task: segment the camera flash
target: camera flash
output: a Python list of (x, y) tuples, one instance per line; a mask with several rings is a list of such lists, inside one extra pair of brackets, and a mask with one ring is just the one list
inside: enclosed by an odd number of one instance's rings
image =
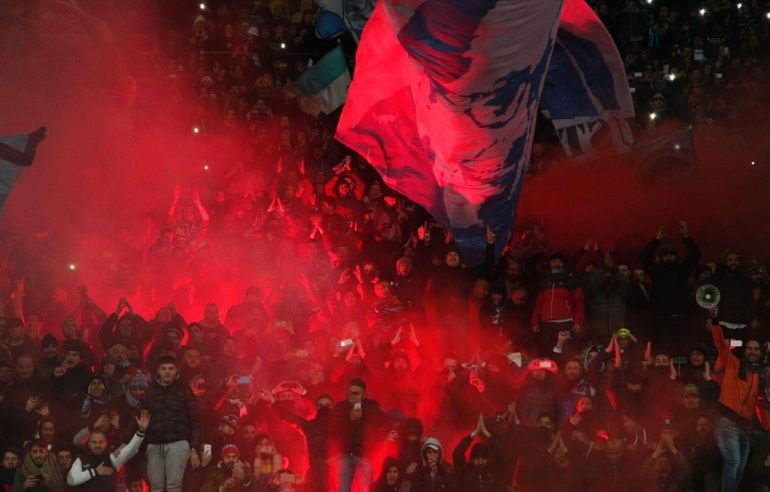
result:
[(194, 134), (198, 134), (200, 133), (200, 129), (196, 126), (197, 127), (193, 127), (193, 132)]
[(653, 112), (649, 114), (650, 121), (651, 120), (655, 120), (657, 116), (657, 114)]
[(680, 151), (681, 150), (681, 146), (680, 144), (676, 144), (675, 143), (674, 148), (676, 151)]
[(280, 48), (282, 49), (286, 49), (286, 44), (283, 42), (280, 43)]
[(199, 6), (200, 10), (205, 10), (206, 8), (206, 4), (204, 3), (200, 3)]
[(671, 81), (674, 81), (676, 79), (676, 75), (672, 73), (668, 75), (668, 79)]
[(207, 171), (209, 170), (209, 166), (208, 165), (204, 165), (203, 168), (206, 172)]
[(701, 16), (705, 16), (706, 12), (706, 9), (705, 8), (701, 8), (699, 11), (699, 13)]
[(72, 263), (68, 265), (69, 270), (73, 271), (76, 270), (76, 265), (73, 263)]

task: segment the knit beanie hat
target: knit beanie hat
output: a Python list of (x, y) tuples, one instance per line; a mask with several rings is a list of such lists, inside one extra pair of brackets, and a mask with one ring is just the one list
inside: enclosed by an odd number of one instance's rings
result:
[(145, 389), (149, 387), (149, 380), (147, 376), (141, 370), (137, 370), (135, 374), (131, 378), (128, 382), (128, 388), (145, 388)]
[(230, 443), (224, 445), (221, 451), (220, 455), (220, 459), (224, 459), (225, 456), (229, 454), (234, 454), (240, 457), (240, 452), (239, 448), (236, 444)]

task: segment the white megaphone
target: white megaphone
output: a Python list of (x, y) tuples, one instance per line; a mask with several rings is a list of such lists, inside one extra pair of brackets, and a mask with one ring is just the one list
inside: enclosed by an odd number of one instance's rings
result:
[(719, 303), (721, 298), (721, 294), (718, 288), (712, 284), (704, 284), (697, 289), (695, 295), (696, 302), (702, 309), (710, 309), (717, 306)]

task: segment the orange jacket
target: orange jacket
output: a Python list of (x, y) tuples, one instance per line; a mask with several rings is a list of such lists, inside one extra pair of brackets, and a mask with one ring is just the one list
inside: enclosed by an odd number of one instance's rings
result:
[(755, 414), (755, 405), (759, 390), (760, 378), (758, 373), (747, 371), (745, 380), (739, 377), (740, 359), (732, 353), (723, 334), (721, 326), (713, 325), (711, 329), (713, 340), (725, 370), (719, 400), (721, 404), (747, 420), (752, 420)]

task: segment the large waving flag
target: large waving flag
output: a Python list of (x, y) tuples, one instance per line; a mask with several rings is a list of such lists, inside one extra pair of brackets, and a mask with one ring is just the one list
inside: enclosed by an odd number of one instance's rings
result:
[[(364, 30), (356, 59), (357, 68), (335, 137), (365, 157), (382, 175), (384, 182), (426, 208), (438, 220), (451, 229), (467, 264), (481, 262), (485, 248), (484, 227), (491, 227), (499, 239), (498, 250), (507, 239), (529, 160), (536, 113), (555, 47), (560, 46), (561, 66), (579, 77), (553, 82), (553, 95), (548, 106), (552, 118), (558, 116), (562, 129), (604, 118), (610, 110), (620, 119), (627, 108), (628, 99), (615, 95), (615, 105), (612, 100), (613, 91), (628, 90), (617, 53), (597, 18), (583, 0), (567, 0), (562, 20), (562, 0), (380, 0)], [(581, 93), (590, 99), (590, 104), (575, 105), (570, 99)], [(573, 108), (564, 112), (556, 95), (562, 95)], [(618, 61), (592, 62), (591, 57), (613, 57)], [(562, 22), (561, 38), (556, 37)]]
[[(23, 167), (3, 158), (4, 154), (0, 148), (0, 214), (2, 213), (4, 205), (10, 193), (13, 186), (23, 169)], [(6, 136), (0, 137), (0, 146), (6, 146), (23, 154), (27, 145), (28, 135), (17, 135), (15, 136)]]
[(541, 109), (552, 120), (566, 154), (573, 159), (589, 159), (604, 155), (622, 154), (630, 151), (634, 141), (629, 121), (634, 115), (633, 103), (622, 60), (608, 31), (590, 7), (582, 0), (567, 0), (563, 7), (560, 25), (542, 96)]
[(362, 155), (379, 171), (385, 183), (426, 208), (439, 221), (451, 228), (466, 263), (480, 263), (485, 249), (484, 227), (491, 227), (504, 244), (508, 235), (529, 158), (540, 94), (555, 41), (562, 4), (560, 0), (380, 0), (364, 30), (356, 61), (357, 68), (335, 137)]

